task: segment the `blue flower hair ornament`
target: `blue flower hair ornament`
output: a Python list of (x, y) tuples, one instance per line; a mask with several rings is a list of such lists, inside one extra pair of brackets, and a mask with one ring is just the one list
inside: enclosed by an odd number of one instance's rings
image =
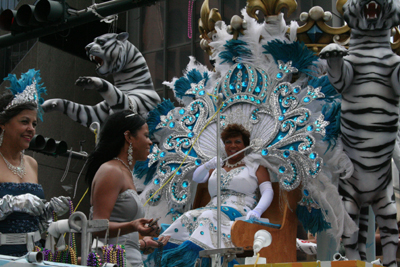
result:
[(16, 74), (8, 74), (8, 77), (3, 79), (10, 81), (11, 86), (6, 88), (11, 91), (15, 98), (5, 107), (4, 111), (11, 109), (19, 105), (27, 103), (33, 103), (37, 105), (38, 111), (38, 116), (43, 122), (43, 114), (44, 112), (41, 106), (43, 104), (44, 100), (41, 96), (42, 93), (47, 94), (45, 87), (42, 87), (43, 83), (41, 83), (40, 70), (31, 69), (27, 72), (22, 74), (20, 79), (17, 79)]

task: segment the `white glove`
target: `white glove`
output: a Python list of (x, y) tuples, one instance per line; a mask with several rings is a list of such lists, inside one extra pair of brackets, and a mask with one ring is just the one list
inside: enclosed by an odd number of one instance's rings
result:
[(50, 201), (45, 204), (46, 206), (46, 210), (50, 212), (50, 213), (55, 212), (57, 216), (61, 216), (68, 212), (70, 208), (70, 197), (67, 197), (62, 196), (58, 197), (54, 197), (50, 199)]
[(45, 206), (42, 200), (38, 197), (29, 193), (25, 193), (27, 194), (17, 195), (18, 196), (6, 195), (0, 199), (0, 220), (4, 220), (8, 215), (14, 212), (21, 212), (26, 213), (33, 216), (41, 216), (44, 212)]
[[(213, 158), (204, 164), (206, 169), (209, 170), (218, 168), (217, 167), (217, 157), (215, 157)], [(222, 159), (220, 159), (220, 164), (222, 168), (223, 163)]]
[[(209, 170), (214, 169), (217, 167), (217, 157), (215, 157), (213, 158), (204, 164), (203, 164), (197, 168), (193, 174), (193, 181), (194, 181), (198, 183), (204, 183), (208, 180), (209, 176)], [(220, 163), (222, 167), (222, 165), (223, 163), (221, 158)]]
[(58, 197), (54, 197), (50, 199), (50, 201), (45, 204), (45, 212), (40, 216), (39, 223), (39, 229), (41, 233), (46, 232), (49, 227), (49, 226), (53, 221), (53, 213), (54, 211), (57, 216), (61, 216), (68, 212), (70, 208), (70, 197), (67, 197), (62, 196)]
[(252, 218), (257, 219), (259, 219), (261, 216), (270, 205), (273, 199), (274, 193), (271, 182), (267, 181), (260, 184), (259, 187), (261, 195), (261, 197), (256, 207), (251, 211), (247, 213), (246, 220), (248, 220)]

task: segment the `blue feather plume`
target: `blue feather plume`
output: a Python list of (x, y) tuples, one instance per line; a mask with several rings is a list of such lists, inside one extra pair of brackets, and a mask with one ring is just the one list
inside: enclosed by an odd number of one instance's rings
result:
[(175, 82), (174, 87), (175, 96), (181, 99), (184, 97), (187, 90), (191, 89), (191, 84), (193, 83), (198, 84), (201, 80), (205, 79), (205, 81), (204, 85), (206, 85), (209, 78), (208, 73), (204, 71), (203, 75), (196, 69), (192, 69), (184, 76), (180, 78)]
[(36, 82), (36, 88), (39, 106), (38, 104), (38, 116), (43, 122), (43, 114), (44, 112), (41, 106), (42, 103), (43, 105), (44, 100), (41, 96), (44, 92), (44, 94), (47, 94), (46, 88), (42, 86), (44, 84), (41, 81), (40, 70), (30, 69), (28, 72), (21, 74), (21, 78), (18, 80), (15, 74), (7, 74), (9, 75), (3, 79), (6, 80), (10, 81), (11, 86), (6, 88), (12, 92), (14, 96), (21, 93), (25, 90), (27, 86), (31, 85), (35, 80)]
[[(144, 185), (146, 185), (152, 180), (157, 169), (157, 164), (154, 164), (149, 167), (148, 165), (149, 161), (149, 159), (146, 159), (146, 161), (136, 161), (133, 172), (138, 179), (143, 179), (141, 178), (145, 177)], [(153, 144), (150, 148), (150, 150), (151, 152), (153, 148)]]
[(226, 49), (226, 51), (220, 52), (219, 57), (224, 60), (220, 63), (222, 64), (227, 62), (231, 63), (234, 63), (236, 58), (249, 57), (253, 54), (252, 53), (250, 49), (246, 47), (247, 43), (241, 40), (237, 40), (233, 39), (228, 41), (227, 41), (225, 45), (224, 46)]
[(153, 137), (154, 132), (158, 131), (156, 127), (161, 121), (160, 117), (163, 115), (167, 115), (169, 111), (170, 111), (175, 108), (174, 104), (168, 99), (164, 99), (161, 103), (157, 105), (157, 107), (150, 111), (147, 118), (147, 122), (149, 129), (149, 135)]
[[(186, 241), (177, 247), (174, 243), (171, 247), (170, 242), (164, 247), (161, 264), (162, 267), (168, 267), (172, 266), (177, 267), (181, 267), (194, 266), (196, 261), (199, 257), (199, 252), (205, 249), (190, 241)], [(211, 263), (209, 259), (203, 258), (201, 267), (205, 267), (210, 266)], [(228, 263), (228, 267), (232, 267), (239, 262), (235, 260)]]
[(305, 230), (310, 232), (311, 234), (315, 235), (316, 233), (324, 231), (331, 228), (331, 227), (330, 223), (326, 222), (321, 209), (318, 209), (312, 208), (311, 212), (308, 211), (307, 207), (300, 205), (298, 205), (296, 210), (296, 214), (299, 220), (302, 224)]
[(265, 48), (264, 54), (271, 54), (277, 64), (278, 59), (285, 63), (292, 60), (292, 66), (298, 69), (298, 71), (306, 74), (311, 76), (311, 69), (308, 68), (311, 66), (315, 66), (315, 62), (319, 59), (311, 50), (306, 47), (304, 43), (297, 42), (291, 43), (287, 43), (283, 41), (279, 40), (274, 40), (263, 46), (264, 50)]
[(331, 102), (335, 100), (336, 99), (341, 98), (341, 96), (334, 88), (331, 84), (329, 80), (327, 74), (323, 76), (318, 78), (313, 78), (308, 81), (308, 85), (315, 87), (313, 88), (321, 87), (321, 92), (324, 93), (325, 97), (323, 98), (317, 99), (319, 100), (323, 100), (327, 102)]
[(340, 125), (341, 107), (341, 103), (339, 102), (333, 101), (332, 103), (328, 103), (323, 106), (321, 112), (324, 116), (325, 117), (325, 121), (329, 121), (331, 123), (325, 128), (326, 132), (324, 138), (323, 136), (323, 141), (327, 141), (329, 144), (326, 153), (332, 146), (332, 150), (335, 147), (337, 138), (341, 132)]

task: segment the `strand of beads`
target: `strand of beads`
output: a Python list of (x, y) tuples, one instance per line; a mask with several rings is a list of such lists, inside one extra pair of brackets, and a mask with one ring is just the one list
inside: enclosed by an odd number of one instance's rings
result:
[[(65, 249), (65, 250), (55, 252), (51, 261), (53, 261), (61, 263), (77, 264), (77, 249), (76, 244), (75, 233), (70, 233), (69, 236), (69, 246), (67, 245)], [(74, 212), (73, 203), (70, 199), (69, 204), (69, 215), (70, 215)], [(53, 220), (56, 221), (58, 220), (56, 213), (53, 212)]]
[[(70, 246), (75, 252), (76, 255), (77, 248), (75, 236), (75, 233), (70, 233)], [(70, 217), (74, 211), (73, 203), (70, 199), (69, 201), (70, 209), (70, 215), (69, 213)], [(77, 264), (76, 262), (75, 264)]]
[(158, 244), (158, 250), (156, 254), (155, 265), (157, 266), (161, 266), (162, 257), (163, 251), (163, 243), (157, 240), (155, 240)]
[(189, 0), (188, 5), (188, 38), (191, 39), (192, 37), (192, 12), (193, 8), (194, 0)]
[(35, 245), (34, 251), (37, 252), (42, 252), (43, 254), (43, 260), (46, 261), (53, 261), (53, 254), (50, 250), (36, 246)]
[(99, 267), (103, 264), (101, 264), (101, 259), (99, 255), (96, 252), (92, 251), (94, 252), (90, 252), (88, 256), (87, 262), (87, 266), (90, 266)]
[(77, 258), (76, 253), (72, 248), (67, 245), (65, 250), (60, 251), (56, 251), (54, 254), (55, 262), (73, 264), (77, 265)]
[(113, 263), (118, 265), (120, 267), (126, 267), (126, 253), (124, 245), (114, 244), (110, 244), (112, 245), (106, 245), (102, 247), (103, 255), (103, 262)]

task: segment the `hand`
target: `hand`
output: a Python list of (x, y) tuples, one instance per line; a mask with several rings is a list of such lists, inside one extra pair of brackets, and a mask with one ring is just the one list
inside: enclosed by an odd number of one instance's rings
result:
[(75, 85), (83, 87), (83, 89), (87, 89), (91, 90), (95, 89), (97, 90), (103, 88), (103, 83), (101, 78), (95, 77), (81, 76), (76, 80)]
[[(215, 157), (213, 158), (204, 164), (206, 169), (209, 170), (218, 168), (217, 167), (217, 157)], [(220, 164), (222, 168), (223, 163), (222, 159), (220, 159)]]
[[(153, 238), (149, 236), (145, 236), (144, 238), (143, 236), (143, 241), (144, 241), (147, 247), (156, 248), (160, 247), (159, 246), (158, 242), (156, 242)], [(170, 236), (162, 236), (157, 240), (160, 242), (165, 246), (168, 242), (170, 238)]]
[(257, 211), (253, 210), (249, 212), (246, 217), (246, 220), (253, 219), (259, 219), (261, 216)]
[(57, 216), (61, 216), (68, 212), (70, 209), (70, 197), (67, 197), (62, 196), (58, 197), (54, 197), (47, 203), (49, 203), (47, 207), (48, 207), (51, 212), (55, 212)]
[(153, 220), (154, 219), (150, 219), (140, 218), (142, 219), (138, 219), (131, 222), (135, 230), (138, 232), (143, 236), (151, 236), (156, 234), (158, 227), (157, 225), (149, 226), (148, 224), (152, 222)]

